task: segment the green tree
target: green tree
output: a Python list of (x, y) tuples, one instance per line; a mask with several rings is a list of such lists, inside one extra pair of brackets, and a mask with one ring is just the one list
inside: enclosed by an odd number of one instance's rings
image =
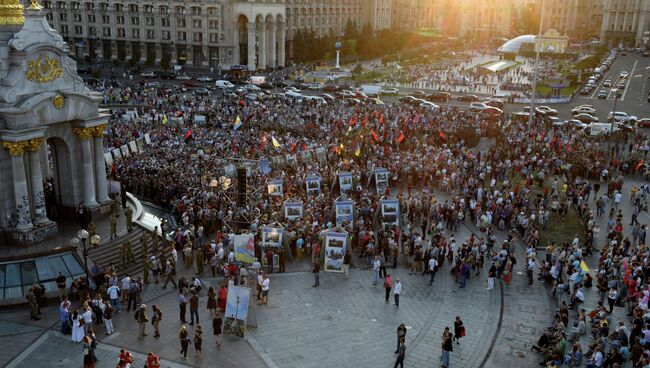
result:
[(541, 4), (538, 2), (530, 2), (523, 6), (520, 13), (518, 22), (516, 23), (519, 27), (519, 31), (523, 34), (536, 34), (539, 32), (540, 18)]
[(355, 22), (354, 22), (350, 19), (346, 22), (344, 35), (345, 39), (356, 39), (358, 35), (358, 30)]

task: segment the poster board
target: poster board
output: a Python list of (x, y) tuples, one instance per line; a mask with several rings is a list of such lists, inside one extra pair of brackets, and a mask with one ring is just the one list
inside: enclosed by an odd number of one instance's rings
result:
[(393, 225), (398, 226), (399, 216), (399, 201), (395, 199), (381, 199), (381, 206), (382, 222), (384, 226), (388, 225), (393, 227)]
[(149, 133), (145, 133), (144, 136), (145, 143), (148, 145), (151, 145), (152, 141), (151, 143), (151, 138)]
[(112, 150), (112, 152), (113, 158), (117, 161), (121, 159), (122, 157), (121, 150), (118, 148), (116, 148)]
[(341, 193), (346, 193), (352, 190), (353, 188), (353, 174), (349, 172), (340, 172), (339, 175), (339, 184)]
[(287, 154), (286, 156), (286, 160), (287, 164), (292, 165), (296, 165), (298, 164), (297, 157), (295, 154)]
[(139, 138), (137, 138), (136, 141), (137, 147), (139, 152), (143, 152), (145, 147), (145, 143), (143, 138), (141, 137)]
[(321, 192), (321, 178), (318, 176), (308, 176), (305, 180), (306, 189), (307, 195), (319, 195)]
[(129, 157), (130, 155), (130, 153), (127, 145), (122, 145), (120, 148), (121, 153), (123, 157)]
[(320, 147), (316, 149), (316, 157), (319, 162), (324, 163), (326, 160), (326, 152), (324, 147)]
[(112, 166), (113, 162), (113, 158), (110, 153), (106, 152), (108, 153), (104, 153), (104, 157), (105, 165), (109, 167)]
[(267, 191), (270, 196), (281, 196), (284, 194), (283, 189), (283, 180), (281, 179), (273, 179), (275, 180), (271, 180), (267, 181)]
[(261, 244), (264, 248), (268, 246), (278, 248), (282, 247), (283, 235), (283, 229), (275, 227), (263, 227), (262, 230), (262, 239)]
[(390, 174), (387, 169), (383, 168), (376, 168), (375, 173), (375, 184), (376, 186), (377, 194), (383, 194), (389, 186), (389, 176)]
[(234, 235), (234, 243), (235, 259), (240, 262), (251, 264), (255, 262), (254, 234), (243, 234), (241, 235)]
[(231, 164), (224, 166), (224, 176), (231, 178), (234, 178), (236, 173), (236, 169), (235, 165)]
[(303, 214), (303, 203), (301, 202), (285, 202), (284, 208), (285, 210), (285, 218), (290, 221), (294, 221), (299, 219), (302, 218)]
[(224, 315), (224, 322), (223, 331), (225, 334), (229, 334), (243, 338), (246, 330), (246, 322), (249, 308), (251, 292), (251, 288), (236, 286), (230, 286), (228, 289), (226, 307)]
[(348, 237), (348, 233), (341, 231), (331, 231), (326, 233), (325, 256), (325, 266), (324, 268), (326, 272), (334, 272), (343, 273), (343, 258), (346, 250)]
[(262, 174), (266, 175), (270, 173), (272, 171), (269, 160), (265, 158), (261, 158), (259, 162), (259, 169)]
[(354, 202), (350, 200), (340, 200), (335, 202), (335, 207), (336, 215), (335, 213), (336, 221), (336, 226), (342, 227), (347, 223), (352, 223), (354, 219), (353, 214)]
[(137, 145), (135, 141), (131, 141), (128, 143), (131, 153), (139, 153)]

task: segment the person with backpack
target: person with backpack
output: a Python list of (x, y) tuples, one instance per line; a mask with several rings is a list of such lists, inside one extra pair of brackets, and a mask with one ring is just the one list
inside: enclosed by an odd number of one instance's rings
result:
[(146, 322), (150, 321), (146, 315), (146, 308), (147, 308), (145, 304), (141, 304), (134, 316), (135, 319), (139, 325), (139, 331), (138, 338), (141, 339), (148, 335), (145, 332)]
[(159, 325), (161, 320), (162, 320), (163, 314), (163, 313), (159, 307), (153, 304), (152, 308), (153, 312), (152, 319), (152, 323), (154, 330), (154, 336), (152, 337), (160, 337)]

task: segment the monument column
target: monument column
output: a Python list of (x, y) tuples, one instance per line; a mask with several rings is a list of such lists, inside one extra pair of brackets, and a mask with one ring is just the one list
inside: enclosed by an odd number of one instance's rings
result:
[(232, 54), (231, 65), (239, 65), (240, 63), (240, 55), (239, 34), (239, 23), (235, 22), (234, 26), (234, 30), (233, 41), (234, 41)]
[(100, 125), (93, 128), (94, 150), (95, 180), (96, 184), (96, 196), (97, 202), (102, 203), (109, 201), (108, 192), (108, 186), (106, 174), (106, 165), (104, 159), (104, 150), (103, 137), (106, 125)]
[(35, 215), (35, 224), (38, 225), (49, 222), (46, 210), (41, 167), (40, 151), (44, 140), (41, 136), (38, 138), (30, 139), (26, 148), (29, 153), (30, 173), (32, 197)]
[(276, 49), (277, 45), (276, 44), (277, 22), (273, 21), (273, 22), (268, 23), (269, 27), (268, 32), (268, 52), (267, 65), (272, 68), (274, 68), (277, 66)]
[(267, 63), (267, 26), (265, 22), (259, 22), (259, 43), (258, 41), (259, 48), (259, 56), (258, 69), (266, 69)]
[(255, 71), (256, 67), (255, 57), (256, 51), (256, 22), (250, 22), (247, 24), (248, 40), (247, 44), (248, 48), (248, 71)]
[(74, 133), (78, 136), (81, 144), (82, 175), (83, 189), (83, 204), (88, 207), (97, 205), (95, 193), (94, 183), (93, 160), (93, 156), (90, 137), (92, 137), (94, 128), (73, 128)]
[(285, 23), (283, 22), (278, 22), (278, 30), (279, 34), (278, 47), (278, 53), (277, 58), (278, 62), (278, 66), (284, 67), (285, 65), (285, 31), (284, 27)]
[(14, 142), (3, 141), (3, 147), (7, 149), (11, 156), (11, 161), (13, 178), (14, 196), (17, 215), (18, 216), (16, 228), (19, 230), (27, 230), (33, 227), (31, 220), (29, 195), (28, 192), (24, 161), (24, 150), (28, 145), (28, 141)]

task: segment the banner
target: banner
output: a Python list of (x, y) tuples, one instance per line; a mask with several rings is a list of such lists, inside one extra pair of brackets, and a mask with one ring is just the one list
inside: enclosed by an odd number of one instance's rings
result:
[(244, 234), (242, 235), (234, 235), (234, 243), (235, 259), (240, 262), (251, 264), (255, 262), (254, 234)]
[(382, 223), (385, 225), (394, 226), (398, 226), (399, 214), (399, 201), (395, 199), (382, 199), (381, 202)]
[(267, 186), (268, 194), (272, 196), (282, 196), (283, 194), (283, 183), (282, 179), (278, 179), (274, 180), (270, 180), (267, 182)]
[(244, 338), (245, 333), (247, 316), (250, 302), (251, 288), (236, 286), (229, 286), (228, 288), (226, 308), (224, 315), (224, 324), (222, 332)]
[(268, 246), (278, 248), (282, 247), (282, 243), (283, 229), (281, 228), (270, 227), (266, 227), (262, 229), (262, 239), (261, 244), (264, 248)]
[(301, 202), (286, 202), (285, 205), (285, 216), (289, 221), (293, 221), (302, 218), (303, 214), (303, 203)]
[(306, 185), (306, 189), (307, 195), (319, 195), (321, 191), (321, 178), (317, 176), (310, 176), (305, 179)]
[(375, 181), (377, 194), (384, 194), (389, 185), (389, 173), (387, 169), (383, 168), (376, 168), (375, 171)]
[(339, 184), (341, 193), (347, 193), (347, 192), (352, 190), (353, 188), (353, 174), (348, 172), (343, 172), (339, 173)]
[(343, 258), (346, 250), (348, 235), (346, 232), (329, 232), (326, 234), (325, 255), (325, 272), (337, 272), (342, 273)]
[(335, 201), (336, 221), (336, 226), (344, 227), (346, 223), (353, 223), (353, 212), (354, 202), (346, 200), (344, 201)]
[(261, 158), (259, 162), (259, 168), (261, 173), (265, 175), (269, 174), (271, 171), (270, 163), (268, 159), (264, 158)]

